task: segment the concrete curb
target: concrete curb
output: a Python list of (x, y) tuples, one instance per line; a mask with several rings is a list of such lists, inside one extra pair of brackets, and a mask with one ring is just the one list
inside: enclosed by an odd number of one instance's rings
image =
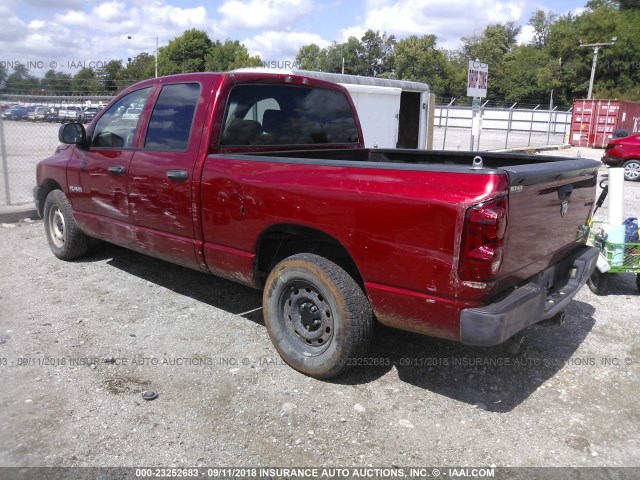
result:
[(23, 219), (27, 218), (35, 220), (40, 218), (37, 212), (32, 204), (24, 204), (22, 205), (0, 206), (0, 223), (16, 223)]

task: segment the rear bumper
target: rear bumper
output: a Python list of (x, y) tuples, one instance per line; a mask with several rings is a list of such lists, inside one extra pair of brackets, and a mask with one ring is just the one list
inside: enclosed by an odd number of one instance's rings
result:
[(617, 167), (622, 165), (625, 161), (624, 159), (612, 156), (605, 153), (601, 159), (602, 163), (608, 166), (613, 167)]
[[(574, 296), (584, 285), (596, 266), (599, 251), (592, 247), (584, 247), (568, 258), (529, 279), (524, 285), (518, 288), (498, 302), (482, 307), (471, 308), (462, 310), (460, 320), (460, 341), (466, 345), (489, 346), (500, 344), (518, 332), (535, 323), (548, 319), (565, 310)], [(548, 293), (546, 285), (554, 285)]]

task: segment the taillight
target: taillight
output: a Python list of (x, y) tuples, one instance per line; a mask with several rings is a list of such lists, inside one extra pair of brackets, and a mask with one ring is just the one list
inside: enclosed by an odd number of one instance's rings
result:
[(466, 211), (461, 252), (460, 275), (463, 280), (487, 280), (496, 276), (502, 264), (504, 242), (507, 224), (508, 210), (507, 199), (501, 199), (474, 206)]

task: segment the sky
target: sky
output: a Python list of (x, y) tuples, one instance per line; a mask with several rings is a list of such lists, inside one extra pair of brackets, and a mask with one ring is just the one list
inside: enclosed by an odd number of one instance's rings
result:
[(559, 13), (579, 12), (588, 0), (268, 0), (225, 0), (215, 1), (183, 0), (0, 0), (0, 16), (3, 20), (0, 32), (0, 64), (10, 69), (17, 62), (27, 66), (33, 75), (42, 76), (49, 69), (73, 74), (84, 66), (98, 67), (111, 60), (125, 60), (143, 52), (154, 53), (157, 38), (160, 48), (187, 29), (194, 28), (206, 31), (212, 40), (240, 40), (252, 55), (259, 55), (263, 61), (283, 63), (294, 60), (300, 47), (313, 42), (324, 48), (334, 41), (343, 42), (350, 36), (361, 37), (368, 28), (394, 35), (399, 39), (412, 35), (436, 34), (440, 47), (454, 49), (460, 46), (460, 39), (480, 32), (489, 24), (514, 20), (523, 27), (520, 40), (525, 43), (531, 36), (531, 29), (525, 26), (537, 7)]

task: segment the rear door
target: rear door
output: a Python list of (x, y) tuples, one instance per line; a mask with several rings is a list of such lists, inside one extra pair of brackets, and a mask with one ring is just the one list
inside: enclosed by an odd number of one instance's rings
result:
[(201, 84), (196, 81), (163, 85), (152, 111), (142, 148), (134, 152), (128, 180), (128, 198), (130, 222), (136, 226), (139, 249), (157, 257), (194, 268), (199, 268), (194, 251), (194, 222), (193, 193), (194, 169), (198, 156), (202, 130), (194, 131), (193, 124), (203, 125), (207, 105), (201, 98)]

